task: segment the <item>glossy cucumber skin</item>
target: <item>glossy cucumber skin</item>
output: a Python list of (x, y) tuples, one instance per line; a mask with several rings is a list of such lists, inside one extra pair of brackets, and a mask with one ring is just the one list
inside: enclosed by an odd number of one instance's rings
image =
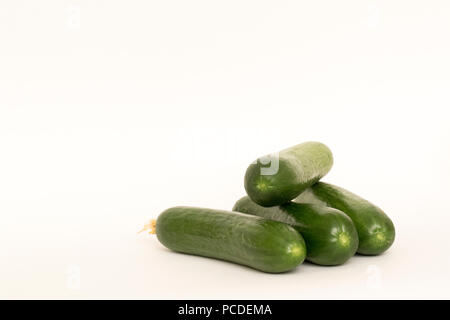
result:
[(269, 207), (282, 204), (293, 199), (310, 186), (315, 183), (328, 173), (332, 166), (333, 162), (333, 157), (329, 148), (320, 142), (306, 142), (287, 149), (283, 150), (265, 162), (260, 158), (249, 166), (245, 175), (244, 184), (247, 194), (253, 201), (262, 206)]
[(286, 223), (294, 227), (297, 231), (301, 233), (305, 241), (307, 249), (307, 260), (320, 265), (339, 265), (344, 263), (354, 255), (358, 247), (358, 235), (355, 226), (349, 217), (342, 212), (338, 210), (324, 206), (311, 204), (301, 204), (289, 202), (279, 206), (269, 207), (261, 207), (246, 196), (237, 201), (232, 210), (257, 215), (269, 219)]
[(342, 188), (326, 183), (318, 182), (295, 199), (295, 202), (320, 204), (335, 208), (342, 211), (350, 217), (354, 223), (358, 232), (359, 238), (359, 244), (358, 253), (366, 255), (377, 255), (382, 253), (388, 249), (393, 243), (395, 238), (395, 228), (390, 218), (379, 208), (368, 201)]
[(156, 233), (159, 241), (166, 247), (175, 251), (229, 261), (248, 266), (268, 273), (279, 273), (288, 271), (295, 268), (304, 261), (306, 254), (306, 248), (302, 236), (293, 228), (282, 223), (236, 212), (232, 212), (209, 209), (189, 207), (174, 207), (166, 210), (159, 215), (156, 224)]

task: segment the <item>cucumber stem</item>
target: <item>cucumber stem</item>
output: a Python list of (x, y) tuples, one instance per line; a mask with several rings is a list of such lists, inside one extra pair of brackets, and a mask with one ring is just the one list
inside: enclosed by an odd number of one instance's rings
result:
[(146, 224), (144, 226), (138, 233), (138, 234), (143, 232), (146, 231), (150, 231), (147, 233), (152, 234), (156, 234), (156, 221), (157, 220), (153, 219)]

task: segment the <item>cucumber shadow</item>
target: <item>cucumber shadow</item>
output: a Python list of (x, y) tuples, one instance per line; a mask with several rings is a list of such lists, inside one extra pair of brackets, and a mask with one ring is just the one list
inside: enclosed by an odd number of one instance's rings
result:
[(225, 263), (236, 268), (240, 269), (244, 271), (256, 272), (260, 274), (277, 276), (290, 275), (301, 272), (302, 266), (307, 262), (305, 261), (294, 269), (288, 271), (277, 273), (273, 273), (260, 270), (250, 266), (240, 264), (236, 262), (221, 259), (212, 257), (197, 255), (181, 252), (175, 251), (162, 246), (156, 249), (161, 252), (165, 252), (174, 255), (181, 255), (187, 258), (191, 259), (199, 259), (197, 260), (204, 259), (210, 261), (214, 263), (218, 263), (222, 264)]

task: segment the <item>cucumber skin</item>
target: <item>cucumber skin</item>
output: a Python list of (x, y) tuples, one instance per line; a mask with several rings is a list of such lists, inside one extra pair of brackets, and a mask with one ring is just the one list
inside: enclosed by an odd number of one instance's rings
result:
[(261, 164), (260, 159), (250, 165), (247, 170), (245, 175), (244, 184), (247, 194), (253, 201), (262, 206), (269, 207), (279, 205), (289, 201), (296, 197), (306, 189), (318, 181), (329, 172), (333, 164), (333, 157), (329, 148), (325, 145), (319, 142), (306, 142), (278, 152), (279, 165), (278, 172), (272, 175), (261, 175), (261, 168), (266, 168), (269, 166)]
[(174, 207), (166, 210), (159, 215), (156, 224), (156, 233), (159, 241), (166, 247), (175, 251), (185, 253), (214, 258), (233, 262), (266, 272), (273, 273), (285, 272), (295, 268), (304, 261), (306, 254), (306, 248), (303, 238), (296, 230), (285, 224), (241, 213), (200, 208), (188, 207)]
[[(269, 208), (260, 206), (246, 196), (237, 201), (232, 210), (255, 215), (289, 224), (302, 234), (306, 243), (307, 251), (307, 260), (313, 263), (321, 265), (339, 265), (344, 263), (354, 255), (358, 247), (358, 235), (355, 226), (349, 217), (339, 210), (323, 206), (311, 204), (300, 204), (291, 202)], [(340, 232), (347, 236), (348, 242), (346, 246), (341, 245), (338, 239)]]
[(365, 255), (377, 255), (386, 251), (393, 243), (395, 239), (395, 228), (393, 223), (389, 217), (379, 208), (368, 201), (342, 188), (328, 183), (318, 182), (294, 200), (295, 202), (320, 204), (335, 208), (342, 211), (350, 217), (354, 223), (358, 232), (359, 238), (359, 247), (357, 253)]

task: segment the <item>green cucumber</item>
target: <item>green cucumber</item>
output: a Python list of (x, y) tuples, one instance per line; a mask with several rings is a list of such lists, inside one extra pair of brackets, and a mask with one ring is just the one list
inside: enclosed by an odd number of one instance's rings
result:
[(339, 265), (344, 263), (355, 254), (358, 247), (358, 235), (354, 225), (350, 218), (342, 212), (338, 210), (324, 206), (309, 204), (301, 204), (289, 202), (279, 206), (269, 207), (261, 207), (246, 196), (237, 201), (232, 210), (249, 214), (253, 214), (261, 217), (289, 224), (301, 233), (306, 243), (307, 251), (307, 260), (316, 264), (323, 265)]
[(281, 151), (278, 153), (260, 158), (251, 164), (246, 171), (244, 183), (247, 194), (253, 201), (262, 206), (267, 207), (279, 205), (284, 203), (293, 199), (328, 173), (332, 166), (333, 162), (333, 157), (331, 152), (328, 147), (321, 143), (317, 142), (306, 142)]
[(166, 210), (158, 216), (156, 223), (156, 234), (160, 242), (169, 249), (179, 252), (208, 257), (224, 260), (248, 266), (263, 271), (271, 273), (281, 273), (293, 269), (304, 261), (306, 254), (306, 248), (302, 236), (294, 229), (286, 224), (236, 212), (232, 212), (209, 209), (189, 207), (174, 207)]
[(359, 247), (357, 252), (364, 255), (375, 255), (380, 254), (387, 250), (393, 243), (395, 238), (395, 229), (391, 220), (381, 209), (362, 198), (342, 188), (326, 183), (318, 182), (299, 196), (293, 201), (301, 203), (313, 203), (325, 205), (342, 211), (348, 215), (354, 223), (358, 232), (359, 238)]

